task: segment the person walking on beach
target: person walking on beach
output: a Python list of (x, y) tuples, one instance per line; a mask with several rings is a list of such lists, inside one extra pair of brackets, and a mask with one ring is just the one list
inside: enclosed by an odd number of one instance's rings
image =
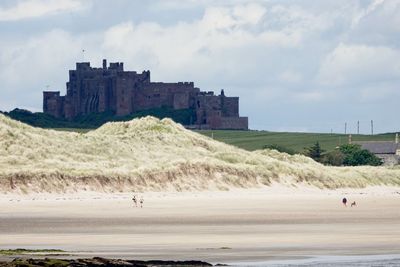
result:
[(140, 206), (142, 209), (143, 205), (144, 200), (142, 196), (140, 199)]
[(347, 200), (348, 199), (344, 198), (342, 200), (343, 205), (346, 206), (347, 206)]
[(132, 199), (134, 203), (135, 207), (137, 207), (137, 200), (135, 194)]

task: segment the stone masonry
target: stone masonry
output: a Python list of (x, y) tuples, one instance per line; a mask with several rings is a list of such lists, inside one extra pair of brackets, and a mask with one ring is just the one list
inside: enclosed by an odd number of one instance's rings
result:
[(191, 82), (166, 83), (150, 81), (150, 71), (144, 71), (140, 73), (133, 71), (124, 71), (123, 63), (110, 63), (108, 67), (104, 59), (102, 68), (92, 68), (89, 62), (76, 63), (76, 70), (69, 70), (69, 80), (66, 85), (67, 91), (66, 96), (60, 96), (60, 91), (43, 91), (43, 112), (58, 118), (72, 119), (79, 115), (111, 111), (117, 116), (122, 116), (145, 110), (165, 107), (177, 110), (182, 109), (192, 109), (196, 115), (192, 124), (186, 127), (201, 129), (235, 129), (248, 130), (248, 117), (239, 117), (239, 97), (227, 97), (222, 89), (220, 95), (216, 95), (212, 92), (203, 92)]

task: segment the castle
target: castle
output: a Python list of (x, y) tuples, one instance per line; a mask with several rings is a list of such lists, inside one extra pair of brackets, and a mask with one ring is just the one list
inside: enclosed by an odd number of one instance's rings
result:
[(161, 108), (170, 108), (175, 110), (190, 109), (195, 114), (187, 127), (201, 129), (235, 129), (248, 130), (248, 117), (239, 117), (239, 97), (227, 97), (222, 89), (220, 95), (216, 95), (212, 92), (204, 92), (194, 86), (194, 82), (182, 82), (174, 83), (150, 82), (150, 71), (144, 71), (140, 73), (133, 71), (124, 71), (123, 63), (119, 62), (108, 64), (104, 58), (102, 68), (92, 68), (89, 62), (76, 63), (76, 70), (69, 70), (69, 80), (66, 85), (67, 91), (66, 96), (60, 96), (60, 91), (43, 91), (43, 112), (58, 118), (73, 119), (77, 116), (110, 111), (117, 116), (122, 116), (145, 110)]

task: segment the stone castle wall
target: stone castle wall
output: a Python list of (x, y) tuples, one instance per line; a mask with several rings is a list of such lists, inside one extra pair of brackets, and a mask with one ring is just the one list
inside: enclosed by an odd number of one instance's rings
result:
[(43, 92), (43, 112), (58, 118), (72, 119), (77, 116), (108, 111), (112, 111), (118, 116), (128, 115), (143, 110), (165, 107), (175, 109), (191, 109), (195, 111), (196, 119), (193, 126), (199, 128), (222, 129), (248, 129), (248, 117), (239, 117), (239, 97), (226, 97), (223, 91), (218, 96), (211, 92), (203, 92), (194, 86), (194, 82), (187, 82), (167, 83), (150, 81), (150, 71), (139, 73), (132, 71), (124, 71), (123, 63), (110, 63), (109, 67), (104, 59), (102, 68), (92, 68), (88, 62), (76, 63), (76, 70), (69, 70), (69, 80), (66, 85), (68, 93), (64, 96), (60, 96), (60, 92)]

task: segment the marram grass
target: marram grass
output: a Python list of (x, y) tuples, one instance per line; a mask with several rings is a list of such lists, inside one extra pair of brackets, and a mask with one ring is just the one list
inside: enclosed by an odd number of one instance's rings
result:
[(327, 167), (301, 155), (290, 155), (272, 150), (266, 150), (250, 152), (216, 141), (197, 133), (188, 130), (168, 119), (159, 120), (151, 116), (126, 122), (107, 123), (96, 130), (84, 133), (65, 132), (35, 128), (8, 118), (0, 114), (0, 192), (28, 193), (33, 192), (55, 192), (59, 193), (86, 190), (107, 192), (144, 191), (226, 190), (233, 188), (248, 188), (269, 185), (272, 181), (295, 185), (299, 183), (310, 184), (321, 188), (362, 187), (370, 185), (393, 185), (400, 186), (400, 169), (391, 169), (383, 167)]

